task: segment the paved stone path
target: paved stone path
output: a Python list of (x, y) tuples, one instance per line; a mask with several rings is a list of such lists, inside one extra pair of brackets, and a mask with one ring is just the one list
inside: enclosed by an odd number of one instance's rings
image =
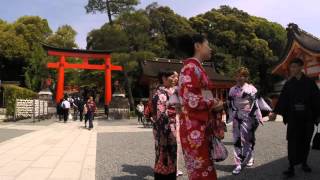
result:
[(95, 180), (96, 151), (97, 133), (95, 130), (89, 131), (83, 128), (83, 123), (71, 121), (67, 123), (56, 122), (48, 126), (22, 125), (16, 125), (12, 124), (8, 125), (2, 125), (0, 128), (15, 129), (30, 129), (36, 131), (0, 143), (0, 180), (9, 180), (13, 179), (24, 180), (46, 180), (44, 179), (53, 180), (67, 179), (70, 180), (76, 179), (87, 180)]
[[(152, 169), (154, 161), (154, 141), (152, 135), (151, 128), (143, 128), (142, 125), (138, 125), (136, 119), (122, 120), (106, 120), (97, 117), (94, 123), (95, 128), (90, 131), (83, 128), (83, 122), (75, 121), (70, 121), (67, 123), (58, 122), (54, 120), (50, 123), (44, 122), (38, 124), (4, 123), (0, 123), (0, 135), (8, 133), (10, 131), (15, 131), (16, 136), (12, 137), (4, 138), (0, 145), (0, 180), (11, 180), (15, 179), (22, 180), (105, 180), (134, 180), (153, 179), (153, 173)], [(263, 126), (259, 127), (257, 134), (257, 141), (255, 153), (255, 166), (244, 170), (239, 176), (233, 176), (231, 172), (233, 168), (232, 156), (232, 144), (230, 126), (228, 128), (224, 142), (228, 149), (230, 154), (227, 160), (216, 164), (217, 172), (220, 180), (283, 180), (282, 171), (287, 168), (285, 130), (285, 126), (280, 122), (268, 122)], [(311, 175), (303, 173), (300, 168), (297, 168), (297, 176), (293, 180), (320, 180), (320, 151), (312, 150), (310, 157), (310, 164), (314, 171)], [(184, 176), (177, 178), (183, 180), (187, 179), (184, 163), (180, 154), (179, 168), (184, 172)]]

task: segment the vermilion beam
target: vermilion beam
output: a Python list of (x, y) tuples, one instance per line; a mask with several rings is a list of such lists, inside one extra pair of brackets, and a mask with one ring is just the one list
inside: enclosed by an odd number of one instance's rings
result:
[[(81, 69), (100, 70), (104, 70), (105, 72), (105, 105), (109, 105), (112, 95), (112, 90), (111, 85), (112, 87), (111, 78), (111, 72), (114, 71), (121, 71), (124, 69), (120, 66), (116, 66), (111, 64), (111, 56), (108, 54), (81, 53), (57, 51), (49, 50), (47, 54), (53, 56), (57, 56), (61, 57), (59, 62), (51, 63), (47, 63), (47, 67), (49, 68), (58, 69), (58, 75), (57, 80), (58, 78), (56, 93), (56, 100), (57, 104), (63, 97), (64, 93), (64, 70), (67, 69)], [(65, 57), (75, 57), (83, 59), (83, 63), (79, 64), (71, 64), (67, 62), (66, 63)], [(88, 63), (89, 58), (98, 59), (103, 59), (105, 60), (105, 64), (101, 65), (91, 64)]]

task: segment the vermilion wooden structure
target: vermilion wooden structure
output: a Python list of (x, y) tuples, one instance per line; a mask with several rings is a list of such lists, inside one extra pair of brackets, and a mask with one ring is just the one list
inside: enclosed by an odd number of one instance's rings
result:
[[(59, 57), (59, 62), (52, 62), (47, 64), (47, 68), (57, 69), (58, 71), (57, 80), (58, 78), (56, 89), (56, 100), (57, 104), (63, 97), (64, 93), (64, 73), (65, 69), (82, 69), (97, 70), (101, 70), (105, 71), (105, 105), (109, 105), (112, 96), (111, 79), (111, 71), (121, 71), (124, 69), (120, 66), (116, 66), (111, 64), (111, 58), (110, 51), (99, 51), (72, 49), (66, 49), (54, 47), (46, 45), (42, 45), (47, 52), (49, 56), (55, 56)], [(66, 57), (71, 57), (83, 59), (81, 64), (71, 64), (66, 61)], [(89, 59), (102, 59), (106, 62), (101, 65), (93, 64), (89, 64)]]

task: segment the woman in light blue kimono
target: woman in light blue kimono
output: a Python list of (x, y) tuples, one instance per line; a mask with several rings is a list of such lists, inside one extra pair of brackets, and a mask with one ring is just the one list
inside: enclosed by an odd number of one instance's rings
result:
[(262, 124), (262, 116), (257, 101), (257, 89), (253, 85), (248, 83), (249, 72), (247, 68), (243, 67), (237, 71), (236, 81), (237, 79), (237, 84), (230, 89), (229, 96), (229, 117), (233, 124), (234, 155), (235, 168), (232, 173), (237, 176), (241, 171), (243, 167), (248, 166), (253, 166), (254, 160), (255, 133), (260, 121)]

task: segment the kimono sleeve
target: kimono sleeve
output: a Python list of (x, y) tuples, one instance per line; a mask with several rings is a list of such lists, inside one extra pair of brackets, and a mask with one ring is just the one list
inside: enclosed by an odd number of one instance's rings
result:
[(218, 102), (214, 99), (207, 99), (202, 96), (202, 89), (203, 91), (202, 83), (202, 79), (203, 75), (199, 68), (197, 66), (187, 65), (181, 70), (179, 82), (180, 88), (180, 93), (179, 93), (182, 99), (183, 106), (189, 109), (200, 110), (207, 110), (217, 103)]
[(289, 109), (290, 106), (288, 97), (289, 95), (288, 82), (286, 82), (281, 92), (277, 103), (274, 109), (274, 112), (283, 116), (284, 123), (286, 124), (287, 122), (288, 113)]
[(311, 85), (310, 83), (311, 89), (311, 98), (312, 110), (314, 114), (315, 123), (318, 123), (320, 122), (317, 122), (317, 118), (319, 118), (320, 114), (320, 90), (316, 83), (314, 82), (316, 81), (311, 80)]
[(162, 92), (159, 90), (158, 89), (152, 99), (152, 114), (156, 121), (163, 115), (166, 113), (166, 104), (167, 98), (166, 94)]

